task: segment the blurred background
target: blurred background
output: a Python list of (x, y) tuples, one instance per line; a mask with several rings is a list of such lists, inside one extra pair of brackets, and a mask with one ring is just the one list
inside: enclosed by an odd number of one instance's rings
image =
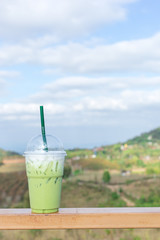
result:
[[(160, 5), (158, 0), (153, 1), (145, 0), (58, 0), (33, 0), (14, 1), (7, 0), (0, 3), (0, 134), (0, 207), (29, 207), (28, 190), (23, 153), (30, 138), (40, 133), (39, 105), (44, 105), (46, 128), (46, 133), (55, 135), (61, 139), (67, 152), (67, 157), (63, 183), (61, 207), (105, 207), (142, 206), (160, 206), (159, 176), (160, 172), (160, 41), (159, 13)], [(8, 240), (14, 235), (14, 239), (20, 240), (35, 239), (57, 240), (68, 239), (110, 239), (124, 240), (159, 239), (159, 229), (154, 230), (79, 230), (45, 231), (40, 230), (24, 231), (0, 231), (0, 238)]]

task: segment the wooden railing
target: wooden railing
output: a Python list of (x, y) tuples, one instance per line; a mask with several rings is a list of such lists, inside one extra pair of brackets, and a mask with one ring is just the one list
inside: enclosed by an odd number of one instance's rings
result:
[(33, 214), (30, 209), (0, 209), (0, 229), (92, 229), (131, 228), (160, 228), (160, 208), (156, 208), (151, 208), (66, 208), (60, 209), (58, 213), (50, 214)]

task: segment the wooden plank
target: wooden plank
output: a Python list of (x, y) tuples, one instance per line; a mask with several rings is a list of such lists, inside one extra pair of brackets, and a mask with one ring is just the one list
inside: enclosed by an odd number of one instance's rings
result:
[(48, 214), (33, 214), (30, 209), (0, 209), (0, 229), (90, 229), (125, 228), (160, 228), (160, 208), (64, 208), (60, 209), (58, 213)]

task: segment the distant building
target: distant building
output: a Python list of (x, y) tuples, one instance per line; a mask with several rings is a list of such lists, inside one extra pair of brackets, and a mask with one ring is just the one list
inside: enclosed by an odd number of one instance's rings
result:
[(96, 148), (96, 151), (103, 151), (105, 149), (101, 147), (98, 148)]
[(150, 140), (152, 139), (152, 135), (149, 135), (147, 139)]
[(131, 172), (130, 170), (121, 170), (121, 176), (128, 176), (132, 173)]
[(95, 152), (92, 154), (97, 156), (97, 151), (93, 151)]
[(120, 149), (123, 151), (124, 149), (124, 145), (121, 145)]
[(122, 147), (120, 147), (122, 151), (126, 150), (128, 147), (128, 145), (126, 144), (122, 145), (120, 146)]
[(104, 148), (102, 147), (96, 147), (98, 148), (94, 148), (93, 151), (93, 152), (97, 152), (104, 151)]

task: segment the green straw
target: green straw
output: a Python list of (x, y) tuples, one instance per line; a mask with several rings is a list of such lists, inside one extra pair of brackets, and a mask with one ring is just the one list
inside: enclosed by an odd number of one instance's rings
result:
[(41, 126), (42, 137), (44, 146), (45, 146), (44, 150), (47, 151), (48, 151), (47, 140), (46, 141), (45, 127), (44, 115), (43, 106), (40, 106), (40, 112)]

